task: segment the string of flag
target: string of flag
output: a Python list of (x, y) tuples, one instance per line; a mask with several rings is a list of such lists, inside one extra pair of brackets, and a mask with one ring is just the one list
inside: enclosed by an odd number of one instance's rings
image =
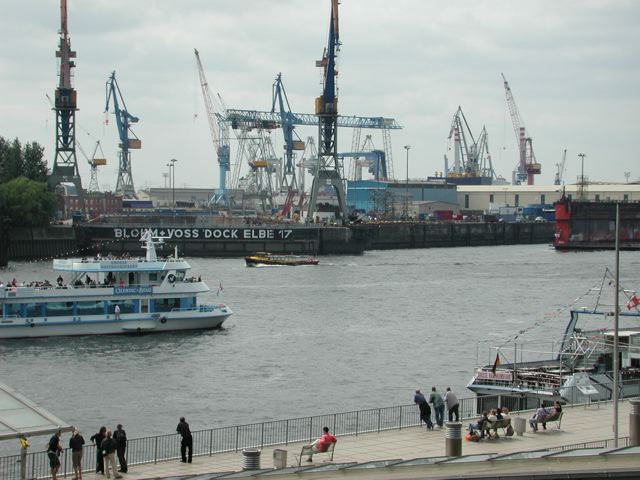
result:
[(27, 264), (31, 264), (40, 262), (51, 261), (57, 259), (71, 257), (87, 253), (114, 243), (120, 240), (114, 239), (93, 243), (88, 246), (65, 251), (57, 253), (54, 255), (42, 257), (32, 258), (24, 262)]

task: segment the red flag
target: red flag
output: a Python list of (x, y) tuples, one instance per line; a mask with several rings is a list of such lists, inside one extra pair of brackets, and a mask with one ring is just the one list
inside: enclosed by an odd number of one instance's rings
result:
[(627, 301), (627, 309), (630, 310), (633, 308), (637, 308), (640, 303), (640, 299), (635, 295), (637, 294), (633, 294), (629, 301), (628, 303)]
[(491, 371), (492, 371), (492, 374), (495, 375), (497, 369), (500, 364), (500, 362), (499, 351), (496, 355), (496, 358)]

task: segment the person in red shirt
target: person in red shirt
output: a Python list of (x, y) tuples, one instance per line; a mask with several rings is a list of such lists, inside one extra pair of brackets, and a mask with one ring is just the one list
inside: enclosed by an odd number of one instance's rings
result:
[(311, 444), (311, 452), (308, 457), (307, 462), (312, 462), (312, 457), (314, 453), (321, 453), (327, 451), (327, 450), (331, 444), (337, 442), (337, 438), (329, 433), (329, 428), (325, 426), (323, 429), (323, 433), (320, 438), (315, 441)]

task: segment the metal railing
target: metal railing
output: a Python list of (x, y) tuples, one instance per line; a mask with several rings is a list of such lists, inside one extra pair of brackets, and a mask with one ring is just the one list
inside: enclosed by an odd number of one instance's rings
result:
[[(320, 435), (322, 427), (328, 426), (335, 436), (356, 436), (361, 434), (387, 431), (419, 426), (421, 422), (416, 404), (404, 405), (288, 419), (195, 431), (193, 433), (193, 456), (210, 456), (216, 454), (240, 451), (247, 448), (258, 448), (302, 442), (310, 442)], [(174, 434), (129, 439), (127, 447), (127, 460), (129, 465), (139, 465), (180, 459), (180, 435)], [(480, 413), (501, 406), (507, 406), (512, 413), (525, 411), (522, 396), (497, 395), (493, 396), (473, 397), (459, 399), (460, 420), (476, 419)], [(50, 471), (48, 458), (45, 450), (26, 454), (26, 479), (48, 478)], [(21, 455), (0, 457), (0, 480), (20, 480)], [(87, 445), (84, 449), (82, 468), (85, 472), (96, 471), (96, 445)], [(60, 457), (61, 465), (58, 476), (62, 478), (73, 477), (71, 451), (66, 448)], [(567, 405), (582, 405), (587, 403), (582, 395), (570, 395)], [(583, 444), (587, 447), (607, 446), (596, 441)], [(555, 447), (563, 450), (570, 447)]]

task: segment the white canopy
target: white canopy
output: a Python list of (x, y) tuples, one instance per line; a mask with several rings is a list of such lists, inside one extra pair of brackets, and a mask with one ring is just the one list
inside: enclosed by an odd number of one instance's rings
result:
[(4, 384), (0, 382), (0, 440), (5, 440), (14, 438), (18, 438), (22, 435), (29, 436), (44, 435), (56, 432), (60, 429), (64, 431), (71, 431), (73, 427)]

